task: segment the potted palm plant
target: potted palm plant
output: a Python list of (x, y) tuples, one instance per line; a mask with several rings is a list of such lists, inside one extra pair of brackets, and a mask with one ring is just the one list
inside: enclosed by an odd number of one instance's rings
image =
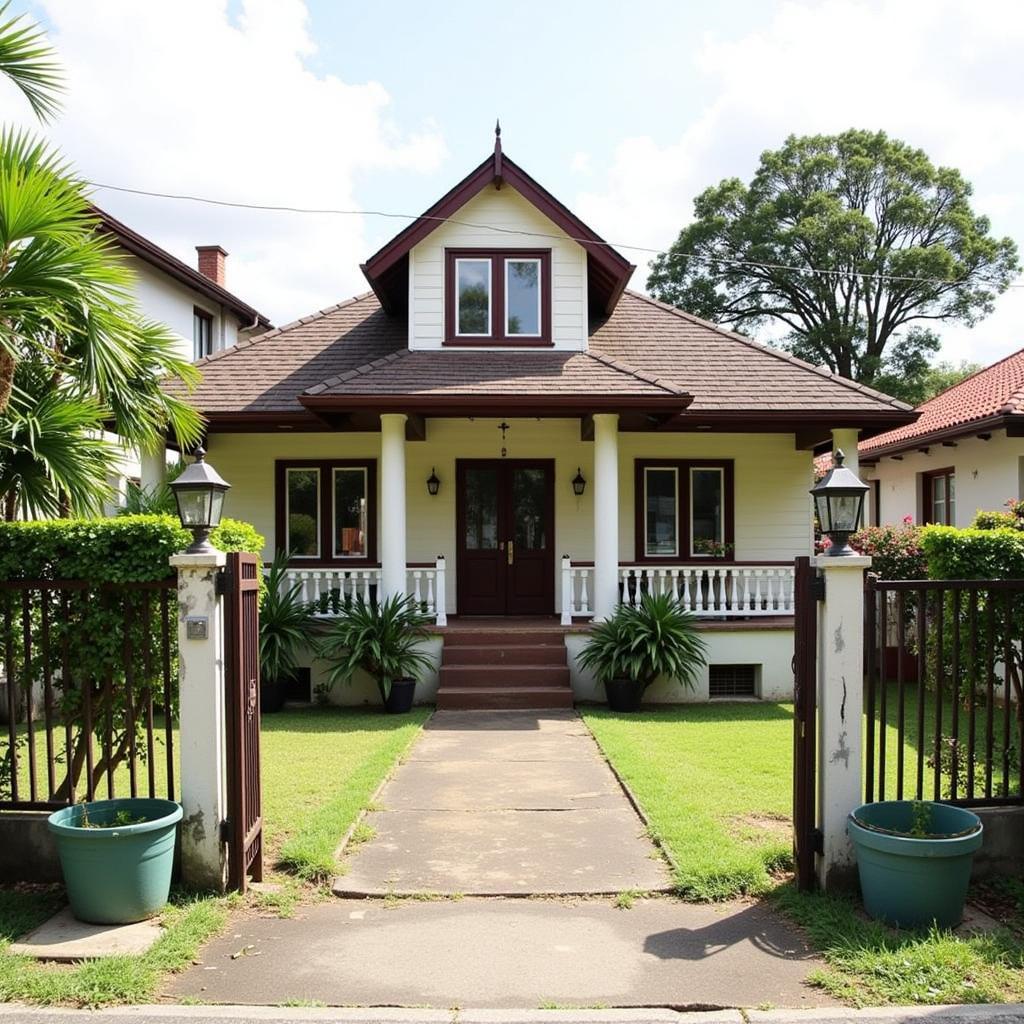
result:
[(663, 676), (689, 689), (693, 688), (698, 672), (706, 663), (706, 644), (698, 632), (696, 618), (683, 610), (679, 602), (670, 594), (652, 595), (645, 592), (637, 605), (620, 605), (612, 616), (594, 625), (587, 641), (577, 657), (580, 666), (593, 672), (606, 689), (610, 709), (616, 711), (634, 711), (639, 708), (645, 691), (656, 679)]
[(329, 663), (328, 681), (330, 686), (351, 681), (357, 669), (365, 670), (375, 680), (386, 710), (391, 713), (408, 712), (412, 706), (418, 673), (431, 667), (431, 662), (420, 646), (420, 642), (429, 635), (426, 626), (432, 620), (421, 612), (413, 597), (393, 595), (380, 602), (366, 601), (361, 597), (342, 608), (339, 616), (330, 626), (317, 645), (318, 655)]
[(260, 611), (260, 670), (261, 674), (260, 697), (261, 712), (267, 713), (281, 710), (285, 700), (287, 682), (298, 667), (297, 655), (300, 648), (309, 642), (311, 631), (311, 621), (308, 606), (301, 596), (301, 584), (288, 582), (287, 574), (289, 558), (286, 552), (279, 550), (275, 556), (267, 576), (267, 588)]

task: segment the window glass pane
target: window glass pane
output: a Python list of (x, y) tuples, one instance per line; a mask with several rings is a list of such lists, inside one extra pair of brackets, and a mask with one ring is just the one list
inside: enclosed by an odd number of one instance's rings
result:
[(509, 336), (522, 335), (540, 335), (540, 261), (535, 259), (523, 260), (511, 260), (506, 260), (506, 331)]
[(931, 523), (946, 524), (946, 478), (942, 476), (931, 477), (932, 506), (931, 511)]
[(466, 470), (465, 497), (465, 547), (470, 550), (495, 550), (498, 544), (498, 529), (497, 500), (498, 480), (497, 471), (493, 469), (471, 468)]
[(948, 478), (947, 487), (947, 508), (948, 516), (946, 522), (950, 525), (955, 525), (956, 521), (956, 513), (955, 515), (956, 502), (955, 475), (950, 474)]
[(645, 551), (648, 556), (669, 556), (678, 554), (677, 503), (677, 471), (673, 468), (645, 468)]
[(362, 468), (340, 468), (334, 470), (334, 557), (367, 557), (367, 479), (366, 470)]
[(719, 468), (693, 468), (690, 472), (691, 496), (691, 523), (692, 551), (694, 555), (724, 555), (724, 501), (723, 471)]
[(461, 259), (456, 261), (458, 316), (458, 335), (490, 335), (490, 301), (491, 281), (490, 260)]
[(212, 353), (212, 318), (194, 311), (193, 324), (194, 346), (194, 358), (199, 359)]
[(514, 470), (512, 488), (513, 495), (514, 539), (517, 551), (539, 551), (547, 548), (547, 540), (545, 532), (546, 476), (544, 470), (537, 468), (524, 468)]
[(312, 468), (302, 469), (288, 469), (287, 474), (287, 544), (289, 552), (295, 557), (316, 557), (319, 553), (319, 470)]

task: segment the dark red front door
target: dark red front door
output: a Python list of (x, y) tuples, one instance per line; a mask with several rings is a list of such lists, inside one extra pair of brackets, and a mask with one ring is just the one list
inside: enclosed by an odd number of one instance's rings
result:
[(457, 465), (457, 604), (460, 615), (549, 614), (554, 613), (554, 468), (552, 460), (499, 460), (458, 460)]

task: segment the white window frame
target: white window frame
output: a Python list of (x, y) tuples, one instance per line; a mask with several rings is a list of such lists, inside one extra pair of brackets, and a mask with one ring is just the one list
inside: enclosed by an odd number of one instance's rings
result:
[[(504, 257), (504, 337), (509, 338), (537, 338), (543, 335), (543, 301), (542, 297), (543, 281), (543, 261), (537, 257)], [(514, 263), (533, 263), (537, 269), (537, 306), (536, 313), (537, 331), (512, 334), (509, 329), (509, 264)]]
[[(321, 491), (322, 481), (320, 468), (316, 466), (294, 466), (285, 468), (285, 527), (286, 551), (295, 559), (319, 559), (321, 555), (321, 541), (322, 525), (320, 521), (321, 511)], [(310, 473), (316, 474), (316, 512), (315, 516), (316, 526), (316, 549), (314, 554), (292, 554), (292, 549), (290, 541), (290, 477), (292, 473)]]
[[(679, 489), (679, 467), (668, 465), (661, 466), (653, 465), (643, 467), (643, 471), (644, 549), (645, 558), (680, 558)], [(675, 482), (675, 498), (674, 502), (675, 516), (675, 550), (670, 553), (651, 553), (649, 549), (649, 528), (648, 474), (653, 471), (661, 473), (672, 472)]]
[[(493, 315), (494, 311), (493, 278), (493, 265), (492, 258), (488, 256), (478, 257), (456, 257), (455, 262), (454, 300), (455, 336), (470, 338), (489, 338), (493, 336)], [(460, 331), (460, 267), (461, 263), (483, 263), (487, 265), (487, 283), (488, 305), (487, 330), (481, 333), (472, 333)]]
[(699, 553), (695, 551), (694, 522), (694, 474), (701, 472), (718, 474), (720, 482), (720, 499), (718, 532), (721, 539), (715, 542), (725, 545), (725, 474), (724, 467), (718, 466), (689, 466), (689, 506), (688, 513), (689, 549), (693, 558), (711, 558), (716, 556), (704, 552)]
[[(214, 348), (214, 314), (195, 306), (193, 312), (193, 356), (195, 361), (213, 354)], [(209, 332), (204, 344), (201, 330), (197, 331), (201, 324)]]
[[(369, 526), (368, 518), (369, 512), (369, 474), (366, 466), (331, 466), (331, 542), (333, 559), (340, 559), (365, 560), (368, 556)], [(361, 474), (363, 479), (363, 492), (362, 525), (364, 550), (361, 554), (349, 555), (341, 554), (338, 549), (337, 508), (336, 475), (340, 472), (357, 472)]]

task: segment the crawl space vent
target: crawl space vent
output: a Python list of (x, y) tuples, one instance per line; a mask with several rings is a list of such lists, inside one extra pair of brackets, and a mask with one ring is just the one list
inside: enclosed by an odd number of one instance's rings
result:
[(752, 664), (714, 664), (709, 666), (710, 683), (709, 692), (711, 698), (748, 697), (755, 697), (755, 674), (756, 666)]

